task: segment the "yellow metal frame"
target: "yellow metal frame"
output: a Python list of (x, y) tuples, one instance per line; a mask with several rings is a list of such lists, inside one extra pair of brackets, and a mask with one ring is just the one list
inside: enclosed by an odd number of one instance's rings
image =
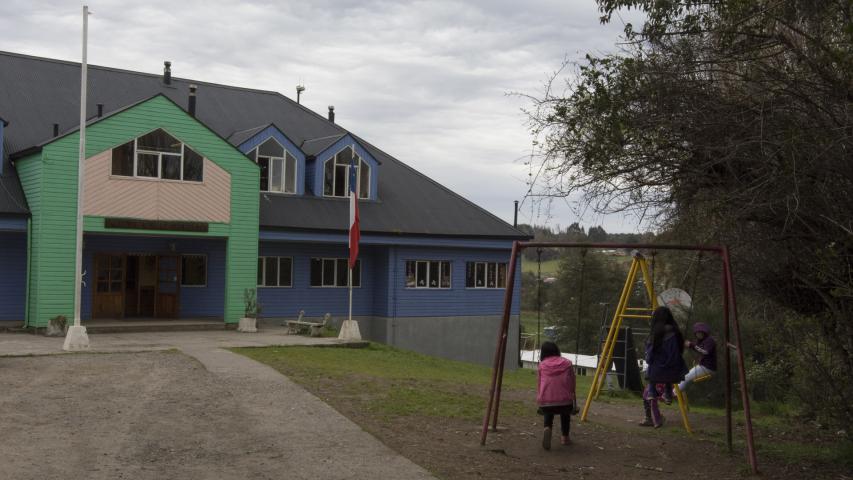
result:
[[(602, 347), (600, 357), (587, 398), (582, 411), (581, 421), (586, 421), (592, 403), (599, 395), (611, 363), (618, 333), (625, 318), (641, 318), (651, 320), (651, 314), (658, 306), (653, 284), (647, 260), (640, 253), (635, 253), (606, 339)], [(650, 307), (632, 307), (628, 305), (638, 274), (642, 275)], [(686, 398), (675, 384), (675, 388), (683, 423), (687, 432), (692, 433), (687, 416)], [(633, 312), (647, 312), (642, 314)]]

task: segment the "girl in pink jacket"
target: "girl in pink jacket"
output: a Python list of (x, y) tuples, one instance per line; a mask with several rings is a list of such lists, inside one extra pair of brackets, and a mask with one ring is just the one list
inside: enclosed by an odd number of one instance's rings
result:
[(537, 402), (539, 406), (539, 412), (544, 415), (544, 428), (542, 445), (545, 450), (550, 450), (554, 416), (559, 414), (561, 426), (561, 444), (569, 445), (570, 416), (577, 411), (575, 389), (575, 375), (571, 361), (562, 357), (558, 346), (554, 343), (549, 341), (542, 344), (540, 352), (540, 362), (538, 368), (538, 379)]

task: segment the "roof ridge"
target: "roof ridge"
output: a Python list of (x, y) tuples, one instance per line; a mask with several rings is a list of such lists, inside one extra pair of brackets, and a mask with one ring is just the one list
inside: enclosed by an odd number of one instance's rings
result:
[[(288, 98), (279, 92), (271, 90), (256, 89), (225, 84), (192, 79), (182, 77), (172, 76), (172, 81), (176, 80), (194, 84), (218, 87), (244, 91), (274, 95), (277, 95)], [(8, 56), (73, 66), (80, 66), (80, 62), (59, 59), (18, 53), (0, 50), (0, 55), (4, 55)], [(161, 78), (161, 74), (150, 73), (133, 70), (105, 66), (94, 64), (87, 64), (87, 69), (95, 69), (114, 72), (131, 74), (145, 76), (155, 78)]]
[(287, 101), (293, 104), (306, 112), (315, 116), (329, 123), (334, 127), (348, 133), (348, 130), (334, 122), (329, 121), (328, 118), (315, 111), (288, 97), (279, 92), (272, 92), (280, 96)]
[(455, 196), (479, 210), (523, 235), (528, 235), (522, 232), (516, 227), (513, 226), (496, 215), (451, 189), (443, 185), (437, 181), (393, 156), (359, 136), (348, 132), (354, 138), (368, 145), (402, 166), (427, 180), (443, 190)]

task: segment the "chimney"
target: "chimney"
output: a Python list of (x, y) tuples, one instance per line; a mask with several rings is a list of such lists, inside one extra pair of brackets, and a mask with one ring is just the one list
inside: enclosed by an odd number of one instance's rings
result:
[(335, 115), (334, 108), (336, 108), (332, 105), (328, 105), (328, 120), (333, 123), (335, 122)]
[(514, 204), (514, 218), (513, 227), (517, 229), (518, 223), (517, 225), (518, 213), (518, 209), (519, 201), (515, 199)]
[(164, 65), (163, 82), (166, 85), (171, 85), (171, 62), (169, 61), (164, 61)]
[(58, 123), (54, 123), (52, 124), (53, 132), (53, 137), (57, 137), (59, 134), (59, 125)]
[(305, 86), (301, 84), (300, 84), (296, 86), (297, 98), (297, 104), (301, 104), (301, 93), (305, 90)]
[(103, 110), (104, 104), (99, 103), (98, 105), (97, 103), (97, 117), (100, 118), (103, 116)]
[(188, 112), (191, 116), (195, 117), (196, 113), (196, 95), (197, 87), (194, 83), (189, 86), (188, 110)]

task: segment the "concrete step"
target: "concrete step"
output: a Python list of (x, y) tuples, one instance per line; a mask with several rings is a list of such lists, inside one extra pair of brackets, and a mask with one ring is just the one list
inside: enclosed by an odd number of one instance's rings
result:
[(171, 320), (158, 320), (156, 321), (126, 321), (104, 322), (83, 322), (88, 334), (119, 333), (156, 332), (183, 331), (210, 331), (232, 329), (236, 327), (219, 320), (217, 321), (193, 321)]

